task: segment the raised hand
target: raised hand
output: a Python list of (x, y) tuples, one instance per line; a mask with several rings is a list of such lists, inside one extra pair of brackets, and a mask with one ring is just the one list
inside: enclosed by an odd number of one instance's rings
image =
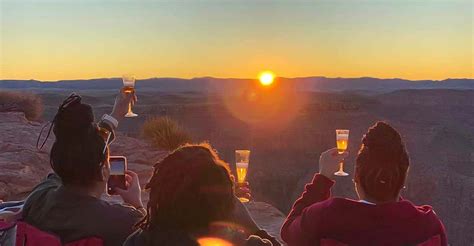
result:
[(137, 96), (136, 96), (135, 92), (131, 93), (125, 93), (122, 87), (119, 94), (116, 97), (113, 109), (111, 115), (113, 117), (118, 120), (119, 120), (123, 119), (125, 115), (128, 111), (129, 104), (132, 103), (133, 106), (137, 100)]
[(337, 148), (333, 148), (324, 152), (320, 155), (319, 166), (319, 172), (320, 174), (332, 179), (333, 174), (339, 170), (339, 163), (345, 159), (348, 155), (348, 151), (341, 154), (338, 154), (338, 152)]
[(240, 198), (245, 198), (249, 200), (251, 200), (251, 192), (250, 187), (248, 182), (243, 182), (245, 183), (236, 183), (235, 188), (235, 195)]
[(134, 172), (133, 171), (127, 170), (125, 175), (126, 179), (126, 185), (127, 189), (125, 190), (118, 188), (115, 189), (116, 193), (120, 195), (124, 201), (124, 202), (129, 204), (136, 208), (143, 208), (143, 205), (141, 197), (141, 187), (140, 187), (138, 175)]

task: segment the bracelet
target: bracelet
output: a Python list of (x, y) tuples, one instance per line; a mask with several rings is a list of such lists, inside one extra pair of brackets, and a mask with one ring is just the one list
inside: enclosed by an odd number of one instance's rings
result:
[(107, 114), (104, 114), (101, 119), (103, 121), (106, 123), (107, 123), (113, 128), (111, 129), (116, 129), (118, 126), (118, 121), (113, 117)]

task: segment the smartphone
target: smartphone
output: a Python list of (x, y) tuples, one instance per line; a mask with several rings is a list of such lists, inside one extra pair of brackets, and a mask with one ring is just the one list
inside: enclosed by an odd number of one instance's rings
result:
[(126, 182), (125, 175), (127, 168), (127, 161), (126, 157), (122, 156), (111, 156), (109, 157), (110, 167), (110, 174), (109, 178), (107, 182), (107, 194), (110, 195), (115, 195), (116, 193), (115, 189), (118, 188), (122, 189), (126, 189)]

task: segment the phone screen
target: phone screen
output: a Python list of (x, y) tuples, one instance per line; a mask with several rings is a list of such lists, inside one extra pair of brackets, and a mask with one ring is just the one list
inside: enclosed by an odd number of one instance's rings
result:
[(115, 190), (117, 187), (121, 189), (126, 189), (125, 170), (126, 172), (126, 158), (124, 157), (110, 157), (109, 161), (110, 163), (110, 175), (107, 184), (107, 194), (112, 195), (116, 194)]

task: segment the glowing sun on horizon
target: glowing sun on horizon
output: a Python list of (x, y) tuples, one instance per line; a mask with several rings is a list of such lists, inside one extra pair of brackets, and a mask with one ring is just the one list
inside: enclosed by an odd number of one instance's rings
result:
[(275, 76), (273, 72), (269, 71), (265, 71), (260, 73), (259, 78), (260, 84), (264, 86), (268, 86), (272, 84), (274, 82), (274, 78)]

